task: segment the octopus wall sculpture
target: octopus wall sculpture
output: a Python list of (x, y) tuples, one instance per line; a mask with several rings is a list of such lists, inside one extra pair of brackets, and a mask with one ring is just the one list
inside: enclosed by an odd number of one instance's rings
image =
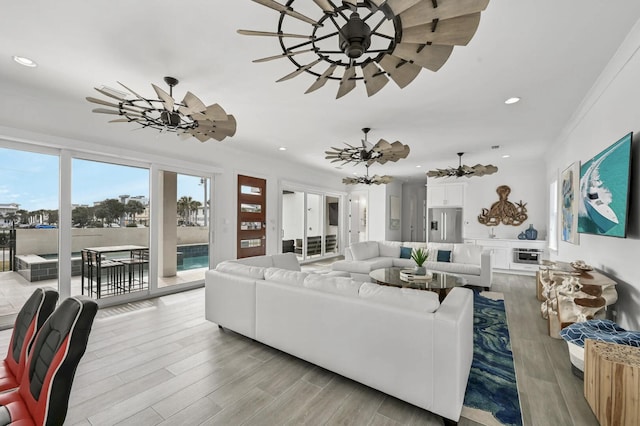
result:
[(511, 191), (510, 187), (506, 185), (501, 185), (496, 190), (499, 196), (499, 200), (491, 205), (490, 209), (483, 208), (481, 213), (478, 217), (479, 222), (487, 226), (496, 226), (500, 224), (518, 226), (524, 223), (528, 217), (526, 207), (526, 203), (521, 202), (514, 204), (507, 200)]

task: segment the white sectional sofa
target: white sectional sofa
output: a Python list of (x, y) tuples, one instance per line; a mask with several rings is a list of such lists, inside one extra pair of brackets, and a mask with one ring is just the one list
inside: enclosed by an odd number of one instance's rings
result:
[(440, 305), (435, 292), (397, 288), (355, 281), (349, 277), (339, 277), (301, 272), (295, 254), (289, 254), (264, 256), (224, 262), (206, 273), (206, 318), (224, 328), (229, 329), (442, 416), (457, 422), (460, 416), (473, 355), (473, 295), (470, 289), (454, 288)]
[[(370, 281), (369, 274), (372, 270), (395, 266), (409, 268), (417, 266), (411, 258), (401, 258), (401, 247), (414, 249), (421, 248), (427, 249), (429, 256), (427, 262), (423, 265), (428, 270), (453, 273), (466, 279), (468, 284), (483, 287), (487, 289), (491, 287), (493, 254), (492, 250), (469, 244), (381, 241), (368, 241), (355, 243), (345, 249), (345, 259), (332, 263), (332, 270), (337, 271), (345, 271), (350, 273), (352, 278), (364, 281)], [(439, 250), (443, 254), (450, 252), (449, 261), (437, 261)]]

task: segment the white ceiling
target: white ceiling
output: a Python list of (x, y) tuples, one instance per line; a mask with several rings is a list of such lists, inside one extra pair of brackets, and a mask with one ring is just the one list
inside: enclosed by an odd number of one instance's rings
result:
[[(27, 129), (46, 134), (166, 154), (186, 159), (215, 158), (220, 142), (212, 141), (202, 144), (192, 137), (184, 142), (172, 134), (159, 135), (151, 130), (133, 130), (134, 124), (108, 124), (109, 116), (93, 114), (85, 96), (101, 97), (92, 87), (108, 86), (116, 88), (118, 80), (144, 96), (155, 97), (150, 82), (164, 88), (163, 77), (168, 74), (181, 80), (173, 94), (178, 100), (189, 89), (207, 104), (218, 103), (238, 120), (237, 134), (221, 143), (240, 152), (250, 150), (336, 172), (337, 176), (348, 176), (354, 169), (335, 170), (324, 157), (325, 148), (361, 141), (361, 127), (372, 127), (368, 140), (375, 142), (380, 138), (409, 144), (412, 154), (397, 163), (371, 167), (371, 172), (420, 179), (429, 168), (457, 166), (456, 152), (463, 151), (466, 165), (536, 159), (558, 135), (630, 29), (640, 17), (640, 1), (570, 0), (492, 0), (482, 15), (478, 31), (468, 46), (456, 47), (447, 63), (436, 73), (425, 70), (408, 86), (401, 90), (392, 82), (370, 99), (361, 83), (349, 94), (336, 101), (337, 81), (331, 81), (316, 93), (303, 94), (316, 78), (306, 73), (283, 83), (274, 82), (294, 69), (287, 59), (255, 64), (251, 60), (281, 53), (277, 38), (240, 36), (237, 28), (276, 31), (278, 13), (248, 0), (91, 0), (16, 0), (3, 3), (0, 21), (0, 126)], [(28, 56), (40, 65), (33, 70), (13, 63), (12, 55)], [(523, 100), (509, 107), (502, 102), (513, 95)], [(289, 148), (285, 153), (277, 150), (280, 145)], [(501, 158), (503, 154), (512, 154), (508, 161)]]

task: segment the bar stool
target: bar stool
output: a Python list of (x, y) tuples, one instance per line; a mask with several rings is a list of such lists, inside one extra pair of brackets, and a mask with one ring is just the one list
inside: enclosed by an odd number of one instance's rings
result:
[(103, 271), (107, 281), (105, 282), (108, 292), (111, 288), (112, 294), (106, 293), (106, 295), (115, 295), (120, 291), (124, 292), (124, 271), (125, 267), (123, 263), (119, 261), (104, 258), (96, 252), (92, 251), (89, 251), (90, 264), (92, 264), (95, 269), (96, 285), (96, 294), (98, 299), (102, 297), (103, 293), (102, 283)]
[(140, 291), (144, 289), (144, 267), (149, 263), (148, 256), (148, 250), (131, 250), (129, 258), (118, 259), (118, 261), (127, 266), (128, 276), (128, 291), (130, 292), (133, 286), (134, 288), (137, 279)]

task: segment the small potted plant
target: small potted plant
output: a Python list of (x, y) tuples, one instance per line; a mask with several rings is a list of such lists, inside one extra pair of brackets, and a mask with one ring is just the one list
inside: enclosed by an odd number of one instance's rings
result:
[(418, 275), (426, 275), (426, 269), (423, 265), (428, 258), (428, 253), (424, 248), (413, 249), (411, 257), (416, 263), (415, 274)]

